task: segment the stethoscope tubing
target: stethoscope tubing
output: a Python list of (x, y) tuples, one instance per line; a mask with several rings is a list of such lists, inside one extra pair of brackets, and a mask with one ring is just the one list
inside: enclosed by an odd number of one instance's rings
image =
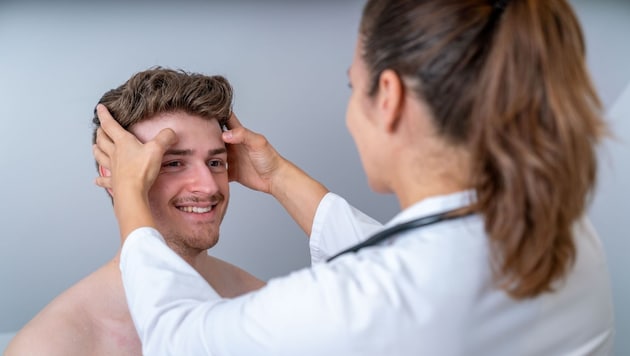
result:
[(462, 213), (456, 213), (462, 209), (461, 208), (417, 218), (385, 229), (375, 234), (367, 239), (336, 254), (326, 260), (327, 263), (343, 255), (350, 253), (355, 253), (363, 248), (376, 245), (396, 235), (409, 230), (421, 228), (447, 221), (466, 217), (473, 214), (473, 212)]

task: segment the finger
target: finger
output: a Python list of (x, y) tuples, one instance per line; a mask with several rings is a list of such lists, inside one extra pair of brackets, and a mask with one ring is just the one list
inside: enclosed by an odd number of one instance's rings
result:
[(236, 129), (231, 129), (223, 132), (222, 134), (222, 138), (225, 143), (230, 144), (236, 144), (241, 143), (241, 135), (238, 134), (238, 128), (234, 128)]
[(226, 125), (227, 130), (222, 133), (222, 136), (225, 143), (240, 143), (238, 142), (233, 140), (232, 138), (234, 134), (233, 130), (236, 129), (244, 127), (242, 125), (234, 113), (235, 112), (232, 112), (230, 117), (226, 122), (225, 127)]
[(109, 170), (111, 167), (111, 163), (108, 155), (100, 149), (97, 145), (93, 145), (93, 155), (99, 166)]
[(99, 148), (99, 149), (108, 154), (110, 154), (114, 151), (115, 147), (115, 145), (111, 139), (105, 132), (101, 127), (97, 131), (96, 144)]
[(112, 188), (112, 184), (111, 186), (112, 181), (111, 177), (99, 176), (94, 181), (96, 185), (103, 188), (110, 189)]
[(257, 134), (250, 130), (242, 126), (238, 126), (222, 133), (223, 140), (227, 143), (232, 144), (243, 144), (247, 145), (249, 143), (253, 141), (258, 134)]
[(158, 133), (154, 139), (158, 144), (165, 151), (176, 143), (178, 139), (175, 133), (172, 129), (168, 128), (165, 128)]
[(239, 127), (243, 127), (243, 126), (238, 119), (236, 115), (235, 115), (233, 111), (230, 117), (227, 121), (226, 123), (226, 127), (229, 129), (233, 129)]
[(113, 118), (106, 107), (102, 104), (97, 104), (97, 115), (99, 119), (101, 127), (110, 138), (115, 142), (125, 137), (130, 134)]
[(231, 130), (224, 132), (223, 135), (224, 141), (229, 144), (241, 144), (249, 150), (256, 150), (260, 149), (265, 146), (267, 142), (265, 137), (248, 129), (244, 127), (238, 127)]
[(238, 119), (236, 114), (232, 113), (226, 125), (229, 130), (225, 131), (222, 135), (224, 142), (231, 144), (243, 144), (249, 148), (258, 147), (266, 143), (266, 138), (262, 135), (259, 134), (244, 127)]

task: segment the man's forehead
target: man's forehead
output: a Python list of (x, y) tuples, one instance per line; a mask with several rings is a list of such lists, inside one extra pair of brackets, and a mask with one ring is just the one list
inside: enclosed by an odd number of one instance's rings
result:
[(129, 127), (129, 131), (135, 135), (141, 142), (145, 142), (151, 139), (161, 131), (166, 128), (170, 128), (179, 135), (185, 135), (188, 133), (197, 133), (207, 130), (219, 137), (222, 130), (218, 119), (210, 119), (177, 111), (179, 112), (172, 112), (162, 113), (143, 120)]

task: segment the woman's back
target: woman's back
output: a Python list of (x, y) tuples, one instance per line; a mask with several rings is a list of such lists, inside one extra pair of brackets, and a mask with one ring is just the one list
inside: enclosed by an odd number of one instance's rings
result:
[[(418, 354), (441, 355), (606, 355), (611, 353), (613, 333), (613, 309), (605, 257), (598, 238), (588, 222), (584, 220), (575, 224), (576, 261), (564, 281), (555, 283), (553, 292), (543, 293), (533, 298), (515, 299), (494, 283), (488, 238), (480, 216), (470, 216), (412, 230), (395, 237), (387, 247), (361, 250), (358, 256), (341, 260), (339, 270), (351, 271), (356, 285), (347, 288), (359, 291), (379, 291), (356, 299), (351, 308), (361, 309), (361, 322), (372, 327), (358, 328), (353, 319), (343, 320), (342, 328), (359, 331), (352, 337), (363, 340), (374, 339), (379, 330), (388, 330), (398, 338), (391, 338), (391, 344), (379, 341), (369, 348), (373, 350), (380, 345), (398, 355), (413, 350)], [(322, 257), (333, 254), (344, 245), (349, 245), (361, 239), (360, 232), (374, 230), (374, 223), (353, 209), (344, 200), (330, 193), (319, 207), (310, 246)], [(466, 192), (429, 198), (414, 205), (397, 215), (387, 226), (465, 205)], [(392, 274), (385, 278), (381, 273)], [(345, 291), (348, 295), (356, 293)]]

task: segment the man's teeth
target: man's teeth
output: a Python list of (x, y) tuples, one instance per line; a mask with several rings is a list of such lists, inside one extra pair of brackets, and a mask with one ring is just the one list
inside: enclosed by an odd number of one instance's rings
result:
[(212, 207), (204, 207), (206, 208), (200, 207), (193, 207), (187, 206), (189, 207), (179, 207), (178, 209), (185, 212), (190, 213), (206, 213), (212, 210)]

